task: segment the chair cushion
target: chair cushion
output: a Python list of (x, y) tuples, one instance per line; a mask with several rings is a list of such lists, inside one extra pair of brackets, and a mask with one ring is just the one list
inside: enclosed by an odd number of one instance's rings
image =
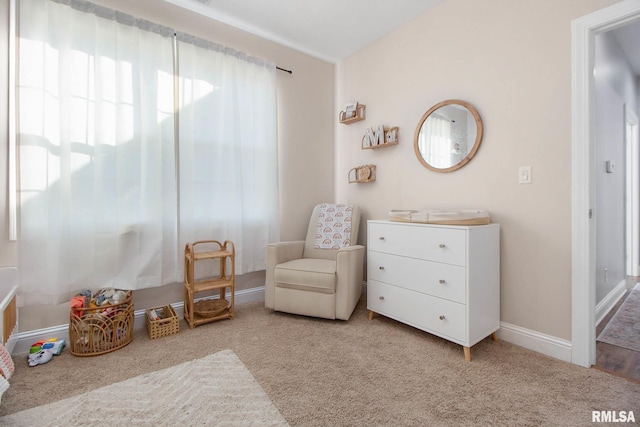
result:
[(282, 287), (324, 293), (335, 293), (336, 281), (336, 262), (332, 260), (305, 258), (301, 258), (276, 265), (274, 276), (274, 280), (277, 287)]

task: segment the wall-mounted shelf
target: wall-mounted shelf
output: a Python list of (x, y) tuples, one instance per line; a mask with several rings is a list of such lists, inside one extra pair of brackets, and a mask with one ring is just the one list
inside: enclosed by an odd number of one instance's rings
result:
[(345, 110), (340, 112), (339, 117), (340, 123), (345, 124), (350, 124), (356, 122), (361, 121), (365, 119), (365, 104), (357, 104), (354, 113), (355, 115), (347, 118)]
[(349, 183), (365, 183), (372, 182), (376, 180), (376, 165), (370, 164), (356, 167), (351, 169), (348, 175)]
[(373, 149), (396, 145), (398, 144), (398, 127), (394, 127), (390, 128), (384, 128), (384, 142), (377, 144), (369, 145), (365, 142), (367, 139), (365, 134), (362, 139), (362, 149)]

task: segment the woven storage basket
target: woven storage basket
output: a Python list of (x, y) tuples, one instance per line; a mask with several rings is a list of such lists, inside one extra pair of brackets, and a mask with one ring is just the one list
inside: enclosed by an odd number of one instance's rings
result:
[(94, 356), (110, 352), (123, 347), (130, 343), (133, 338), (134, 308), (131, 291), (126, 291), (125, 297), (121, 303), (93, 308), (73, 308), (70, 313), (69, 328), (69, 343), (70, 353), (76, 356)]
[(228, 307), (228, 301), (225, 299), (213, 298), (215, 299), (207, 299), (198, 301), (194, 303), (194, 313), (202, 317), (215, 317), (223, 313)]
[[(179, 331), (179, 317), (171, 305), (164, 306), (146, 309), (146, 323), (148, 334), (150, 339), (154, 339), (163, 337), (178, 333)], [(151, 316), (151, 312), (153, 309), (160, 319), (154, 320)]]

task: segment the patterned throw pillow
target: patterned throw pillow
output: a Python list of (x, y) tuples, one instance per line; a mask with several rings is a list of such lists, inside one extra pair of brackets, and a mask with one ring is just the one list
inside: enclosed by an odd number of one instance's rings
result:
[(319, 249), (339, 249), (350, 245), (351, 238), (353, 205), (341, 204), (321, 204), (319, 210), (318, 214), (314, 248)]

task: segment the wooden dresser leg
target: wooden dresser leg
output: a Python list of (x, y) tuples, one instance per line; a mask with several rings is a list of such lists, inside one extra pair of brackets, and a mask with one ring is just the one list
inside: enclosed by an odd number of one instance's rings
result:
[(374, 316), (375, 313), (373, 311), (369, 311), (369, 320), (372, 320)]
[(471, 351), (470, 347), (463, 346), (464, 351), (465, 361), (470, 362), (471, 362)]
[(495, 332), (494, 331), (491, 335), (492, 340), (494, 341), (498, 341), (497, 333)]

